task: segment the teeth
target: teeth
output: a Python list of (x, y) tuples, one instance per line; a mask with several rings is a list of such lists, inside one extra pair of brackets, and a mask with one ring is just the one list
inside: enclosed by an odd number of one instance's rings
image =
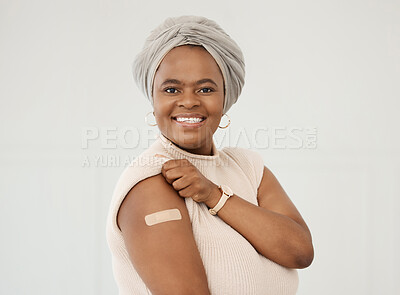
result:
[(188, 118), (178, 117), (175, 119), (179, 122), (183, 122), (196, 123), (203, 121), (203, 119), (201, 118)]

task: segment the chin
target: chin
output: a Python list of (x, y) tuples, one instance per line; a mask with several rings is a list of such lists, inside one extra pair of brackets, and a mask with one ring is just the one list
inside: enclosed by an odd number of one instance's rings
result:
[(175, 135), (173, 139), (175, 143), (179, 145), (180, 146), (193, 149), (194, 148), (201, 146), (202, 141), (202, 137), (200, 133), (190, 132), (177, 132), (179, 133), (175, 133)]

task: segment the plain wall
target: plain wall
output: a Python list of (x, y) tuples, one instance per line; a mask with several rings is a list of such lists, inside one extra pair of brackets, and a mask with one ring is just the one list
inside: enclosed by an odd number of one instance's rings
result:
[(112, 272), (110, 254), (105, 237), (105, 222), (112, 192), (125, 163), (142, 152), (159, 129), (145, 125), (144, 117), (152, 108), (133, 82), (131, 64), (151, 30), (167, 17), (187, 14), (202, 15), (215, 20), (242, 48), (246, 63), (246, 84), (238, 101), (228, 113), (233, 122), (228, 129), (218, 131), (214, 138), (230, 140), (217, 146), (234, 145), (255, 149), (263, 155), (265, 163), (275, 174), (310, 227), (314, 239), (315, 259), (310, 268), (299, 270), (300, 282), (298, 294), (306, 295), (333, 294), (395, 294), (399, 293), (400, 203), (399, 83), (400, 79), (400, 5), (398, 1), (195, 1), (33, 1), (1, 0), (0, 5), (0, 140), (0, 294), (118, 294)]

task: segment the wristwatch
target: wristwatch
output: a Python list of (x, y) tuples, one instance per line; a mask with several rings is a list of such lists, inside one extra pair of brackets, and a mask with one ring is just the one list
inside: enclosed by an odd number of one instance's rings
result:
[(230, 187), (226, 185), (218, 185), (218, 187), (222, 193), (222, 194), (219, 201), (214, 208), (209, 209), (210, 214), (215, 215), (216, 215), (219, 210), (223, 207), (225, 203), (228, 199), (230, 197), (234, 194), (233, 193)]

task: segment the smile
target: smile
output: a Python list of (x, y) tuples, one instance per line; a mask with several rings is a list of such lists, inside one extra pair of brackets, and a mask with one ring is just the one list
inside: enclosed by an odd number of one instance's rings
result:
[(189, 117), (181, 117), (175, 118), (177, 117), (172, 117), (172, 118), (179, 126), (183, 127), (187, 127), (196, 128), (200, 127), (205, 124), (205, 122), (207, 118)]

